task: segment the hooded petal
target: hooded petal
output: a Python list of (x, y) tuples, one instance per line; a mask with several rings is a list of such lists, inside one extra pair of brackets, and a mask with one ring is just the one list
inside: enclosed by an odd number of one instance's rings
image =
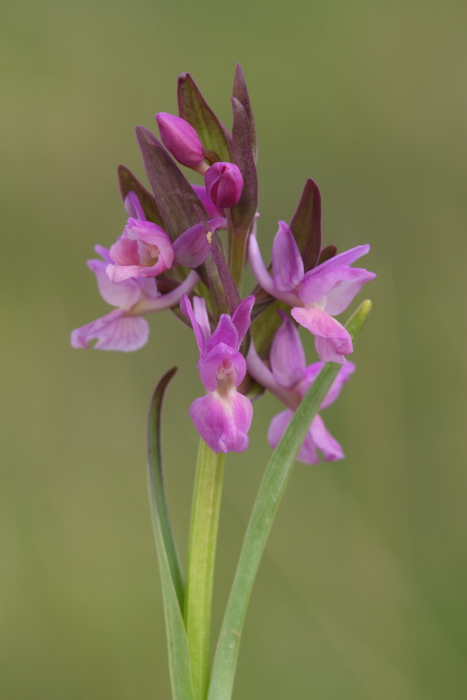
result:
[(204, 185), (191, 184), (192, 189), (194, 190), (205, 210), (209, 219), (214, 219), (218, 217), (224, 217), (225, 215), (224, 210), (216, 206), (208, 196)]
[[(189, 228), (183, 233), (173, 242), (174, 258), (174, 264), (179, 265), (183, 265), (192, 268), (196, 268), (204, 262), (210, 253), (210, 248), (205, 235), (203, 224), (199, 223)], [(216, 218), (209, 221), (210, 230), (213, 232), (219, 228), (226, 226), (226, 218)]]
[(71, 345), (75, 348), (88, 348), (91, 340), (98, 339), (94, 349), (111, 350), (116, 350), (127, 352), (139, 349), (148, 342), (149, 326), (145, 319), (135, 316), (126, 316), (124, 310), (117, 309), (107, 315), (80, 328), (74, 330), (71, 334)]
[(236, 387), (242, 382), (246, 374), (246, 361), (242, 354), (233, 348), (223, 343), (218, 343), (212, 348), (200, 362), (199, 368), (200, 372), (200, 378), (203, 384), (208, 391), (215, 391), (218, 385), (218, 369), (222, 366), (227, 374), (231, 374), (233, 383)]
[(341, 446), (327, 430), (321, 417), (318, 414), (313, 421), (309, 432), (316, 446), (324, 455), (324, 461), (334, 461), (345, 457)]
[(135, 280), (127, 280), (119, 284), (115, 284), (110, 281), (106, 273), (107, 262), (96, 260), (89, 260), (87, 263), (88, 268), (94, 272), (100, 294), (105, 301), (111, 305), (127, 309), (131, 308), (138, 300), (141, 294), (140, 288)]
[(251, 313), (255, 300), (255, 296), (249, 296), (239, 304), (232, 316), (232, 321), (238, 333), (238, 345), (240, 345), (250, 326), (251, 318)]
[(308, 329), (315, 337), (315, 345), (320, 359), (324, 362), (330, 361), (342, 364), (346, 361), (344, 356), (353, 352), (352, 341), (349, 333), (339, 322), (320, 309), (311, 307), (297, 307), (292, 309), (291, 314), (294, 319), (301, 325)]
[(216, 328), (206, 343), (205, 351), (207, 353), (219, 343), (223, 343), (236, 350), (239, 346), (238, 339), (238, 334), (231, 317), (226, 314), (221, 314), (220, 319)]
[(305, 356), (298, 331), (288, 315), (281, 310), (277, 311), (283, 320), (282, 324), (276, 333), (272, 344), (270, 356), (271, 369), (274, 376), (278, 383), (287, 388), (291, 388), (301, 380), (305, 369)]
[(274, 239), (272, 252), (273, 274), (275, 288), (280, 291), (287, 292), (293, 291), (298, 288), (302, 281), (304, 276), (304, 270), (303, 261), (298, 248), (297, 244), (289, 227), (284, 221), (279, 221), (279, 229)]
[(202, 438), (215, 453), (241, 452), (247, 449), (249, 441), (247, 434), (251, 425), (253, 410), (252, 405), (248, 398), (240, 394), (236, 390), (231, 392), (227, 398), (221, 398), (216, 392), (210, 393), (206, 396), (196, 399), (190, 407), (190, 414), (196, 429)]

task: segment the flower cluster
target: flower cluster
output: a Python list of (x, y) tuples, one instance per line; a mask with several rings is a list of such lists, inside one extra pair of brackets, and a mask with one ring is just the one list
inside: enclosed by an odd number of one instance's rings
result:
[[(99, 291), (104, 300), (116, 308), (107, 315), (71, 332), (71, 346), (85, 348), (96, 339), (95, 349), (129, 351), (142, 347), (148, 341), (149, 327), (144, 315), (171, 308), (184, 315), (193, 329), (199, 351), (198, 371), (207, 394), (195, 400), (189, 411), (197, 432), (215, 453), (246, 450), (253, 411), (251, 399), (259, 397), (258, 387), (272, 392), (287, 408), (271, 422), (267, 440), (275, 448), (301, 401), (326, 361), (343, 365), (321, 408), (333, 402), (356, 366), (345, 358), (353, 353), (352, 340), (345, 327), (336, 319), (375, 273), (351, 265), (370, 250), (368, 245), (361, 245), (339, 254), (334, 246), (321, 247), (321, 198), (316, 182), (308, 179), (290, 226), (282, 220), (273, 242), (271, 266), (264, 263), (257, 240), (257, 141), (254, 119), (241, 67), (237, 68), (233, 93), (233, 123), (231, 135), (217, 119), (189, 74), (180, 75), (178, 87), (179, 117), (161, 111), (156, 117), (162, 143), (148, 130), (137, 126), (137, 136), (152, 194), (122, 165), (119, 169), (120, 187), (128, 218), (121, 234), (109, 248), (95, 246), (102, 259), (89, 260), (87, 265), (96, 276)], [(316, 464), (319, 450), (327, 461), (344, 457), (340, 444), (327, 432), (320, 415), (314, 418), (298, 457), (304, 463)], [(319, 361), (307, 366), (297, 326), (302, 326), (313, 334)], [(242, 301), (240, 295), (244, 269), (248, 259), (259, 286)], [(204, 185), (190, 184), (176, 162), (204, 177)], [(225, 255), (220, 232), (226, 230), (228, 259)], [(283, 322), (278, 329), (278, 312)]]

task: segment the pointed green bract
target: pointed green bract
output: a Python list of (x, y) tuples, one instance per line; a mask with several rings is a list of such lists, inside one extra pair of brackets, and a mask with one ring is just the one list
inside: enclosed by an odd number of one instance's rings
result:
[(313, 268), (317, 263), (319, 258), (321, 247), (321, 198), (319, 189), (316, 183), (310, 178), (306, 182), (296, 211), (290, 225), (291, 230), (296, 240), (303, 259), (305, 272)]
[(248, 119), (250, 137), (252, 152), (255, 164), (257, 160), (258, 148), (257, 136), (255, 122), (243, 71), (240, 64), (237, 65), (234, 82), (233, 92), (232, 96), (240, 102), (244, 108)]
[(179, 116), (191, 124), (197, 132), (205, 149), (212, 151), (218, 155), (221, 161), (228, 162), (232, 162), (232, 155), (230, 146), (223, 127), (205, 100), (198, 87), (192, 77), (189, 73), (182, 73), (178, 79), (178, 98)]
[(193, 206), (204, 209), (196, 194), (170, 155), (154, 135), (146, 128), (137, 125), (136, 130), (137, 139), (141, 151), (148, 179), (153, 190), (155, 199), (164, 223), (163, 227), (173, 241), (186, 230), (200, 221)]
[(168, 645), (169, 665), (173, 696), (173, 700), (193, 700), (193, 692), (187, 639), (182, 615), (183, 597), (183, 584), (175, 544), (171, 530), (165, 498), (162, 473), (160, 428), (162, 403), (165, 390), (178, 368), (173, 368), (162, 377), (156, 388), (151, 403), (148, 420), (148, 473), (150, 505), (164, 601), (164, 607)]
[(133, 192), (137, 195), (147, 220), (164, 228), (164, 222), (156, 202), (154, 198), (138, 180), (129, 169), (122, 165), (118, 166), (118, 174), (120, 190), (123, 201), (124, 201), (129, 192)]
[[(328, 362), (323, 368), (303, 398), (270, 460), (258, 493), (245, 536), (235, 576), (224, 617), (212, 671), (208, 700), (230, 700), (232, 692), (241, 634), (249, 600), (254, 581), (269, 533), (282, 496), (292, 471), (295, 460), (312, 421), (315, 416), (341, 368), (339, 364)], [(357, 338), (371, 310), (371, 302), (364, 301), (347, 323), (346, 327), (354, 341)]]

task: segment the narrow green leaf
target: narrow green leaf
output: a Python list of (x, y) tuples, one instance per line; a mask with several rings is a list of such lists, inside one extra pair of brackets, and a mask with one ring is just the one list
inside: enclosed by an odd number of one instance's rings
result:
[(319, 189), (316, 183), (310, 178), (306, 182), (296, 211), (290, 225), (291, 230), (296, 240), (303, 259), (305, 271), (306, 272), (313, 268), (317, 263), (320, 254), (321, 244), (321, 198)]
[[(312, 420), (317, 413), (342, 365), (327, 362), (305, 395), (270, 460), (258, 493), (244, 539), (243, 545), (222, 626), (213, 666), (208, 700), (230, 700), (232, 692), (235, 670), (243, 625), (250, 596), (254, 581), (269, 533), (283, 493), (290, 477), (295, 460)], [(362, 303), (346, 325), (351, 336), (354, 341), (362, 328), (371, 309), (371, 302), (367, 301)]]
[(178, 368), (173, 368), (161, 378), (152, 398), (148, 419), (148, 473), (150, 502), (154, 534), (161, 578), (168, 643), (169, 666), (173, 695), (173, 700), (193, 700), (193, 692), (187, 639), (182, 615), (183, 599), (183, 582), (174, 540), (170, 525), (163, 484), (160, 435), (162, 402), (165, 390)]
[(153, 190), (155, 199), (164, 223), (164, 229), (173, 241), (182, 233), (199, 222), (194, 206), (200, 207), (205, 214), (204, 208), (193, 189), (167, 151), (154, 135), (147, 129), (141, 126), (136, 126), (136, 135), (142, 155), (148, 179)]
[(241, 103), (245, 110), (248, 120), (251, 144), (252, 152), (255, 162), (257, 161), (258, 147), (257, 136), (255, 122), (244, 75), (240, 64), (237, 65), (234, 82), (233, 93), (233, 97), (235, 98)]
[(212, 151), (218, 155), (221, 161), (226, 162), (232, 162), (232, 155), (230, 146), (223, 127), (205, 100), (198, 87), (192, 77), (189, 73), (182, 73), (178, 79), (178, 98), (179, 116), (187, 121), (194, 127), (198, 134), (205, 149)]
[(138, 180), (129, 169), (122, 165), (118, 166), (118, 175), (121, 195), (124, 202), (129, 192), (133, 192), (137, 195), (147, 219), (147, 220), (164, 228), (164, 222), (156, 202), (154, 198)]

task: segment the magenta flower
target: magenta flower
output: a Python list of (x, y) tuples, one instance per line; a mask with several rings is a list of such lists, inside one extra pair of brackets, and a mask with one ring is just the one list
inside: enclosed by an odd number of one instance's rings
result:
[(353, 352), (352, 341), (348, 331), (332, 317), (339, 314), (345, 310), (365, 283), (375, 278), (375, 274), (364, 269), (350, 267), (351, 263), (369, 252), (370, 245), (359, 246), (334, 257), (305, 273), (303, 262), (297, 244), (289, 227), (285, 222), (280, 221), (278, 231), (274, 239), (272, 257), (273, 276), (270, 275), (262, 259), (255, 234), (250, 236), (249, 251), (251, 266), (258, 282), (268, 293), (292, 306), (291, 314), (298, 323), (308, 329), (315, 337), (316, 349), (321, 360), (345, 364), (345, 356)]
[(227, 162), (216, 162), (205, 172), (205, 182), (207, 194), (214, 204), (222, 208), (230, 208), (237, 204), (240, 198), (243, 187), (243, 179), (240, 170), (235, 164)]
[(248, 448), (248, 432), (251, 424), (253, 410), (250, 400), (238, 392), (237, 388), (245, 377), (246, 371), (246, 361), (238, 349), (250, 325), (250, 316), (255, 297), (251, 296), (240, 303), (232, 316), (222, 314), (215, 330), (211, 333), (206, 307), (204, 299), (194, 297), (194, 309), (187, 295), (182, 298), (180, 309), (191, 321), (200, 353), (198, 365), (201, 380), (208, 392), (206, 396), (196, 399), (190, 407), (190, 414), (196, 429), (202, 438), (215, 453), (240, 452)]
[[(130, 216), (122, 234), (109, 250), (110, 262), (105, 270), (111, 282), (118, 283), (130, 278), (136, 279), (141, 278), (156, 277), (174, 265), (182, 265), (193, 268), (197, 267), (202, 264), (209, 254), (210, 250), (201, 223), (191, 227), (177, 238), (173, 243), (163, 229), (159, 226), (146, 220), (143, 210), (136, 194), (130, 191), (125, 200), (125, 206)], [(212, 219), (209, 223), (211, 232), (226, 226), (226, 220), (222, 216)]]
[[(278, 311), (284, 321), (276, 334), (271, 348), (270, 359), (271, 370), (267, 368), (257, 354), (252, 342), (247, 357), (248, 370), (255, 379), (279, 398), (288, 408), (274, 417), (271, 422), (268, 433), (268, 441), (272, 449), (276, 447), (307, 390), (316, 378), (323, 366), (324, 362), (316, 362), (306, 367), (304, 352), (297, 329), (291, 320), (283, 311)], [(307, 464), (316, 464), (319, 460), (317, 450), (322, 452), (325, 461), (333, 461), (344, 457), (342, 447), (327, 430), (321, 417), (317, 414), (312, 422), (297, 459)], [(346, 362), (337, 376), (321, 406), (323, 410), (337, 399), (344, 384), (355, 370), (355, 365), (351, 362)]]
[(111, 282), (105, 272), (110, 260), (109, 251), (101, 246), (96, 246), (95, 250), (104, 260), (88, 260), (87, 265), (95, 274), (100, 294), (107, 303), (118, 308), (103, 317), (71, 332), (71, 345), (75, 348), (88, 348), (91, 340), (97, 339), (95, 349), (110, 350), (117, 350), (128, 352), (139, 349), (147, 342), (149, 331), (148, 322), (141, 316), (177, 305), (183, 294), (191, 292), (200, 280), (194, 269), (177, 288), (163, 295), (159, 293), (155, 278), (125, 279), (117, 284)]
[(184, 119), (167, 113), (161, 112), (156, 115), (156, 120), (159, 127), (161, 138), (166, 148), (176, 159), (181, 164), (194, 169), (198, 169), (204, 162), (204, 151), (202, 143), (195, 129)]

